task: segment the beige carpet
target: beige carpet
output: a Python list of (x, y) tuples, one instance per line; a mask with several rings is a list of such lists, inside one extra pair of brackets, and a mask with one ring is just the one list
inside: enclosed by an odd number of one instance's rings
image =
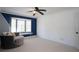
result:
[(24, 43), (21, 47), (16, 48), (12, 49), (0, 49), (0, 51), (5, 52), (75, 52), (79, 51), (79, 50), (70, 46), (69, 46), (59, 43), (48, 40), (42, 39), (35, 37), (31, 37), (33, 38), (25, 38)]

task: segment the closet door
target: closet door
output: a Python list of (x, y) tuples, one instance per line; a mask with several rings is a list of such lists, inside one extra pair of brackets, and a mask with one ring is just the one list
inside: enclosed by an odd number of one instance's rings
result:
[(74, 28), (75, 34), (74, 33), (75, 38), (74, 40), (75, 42), (75, 46), (79, 47), (79, 12), (76, 12), (74, 15), (74, 26), (75, 30)]

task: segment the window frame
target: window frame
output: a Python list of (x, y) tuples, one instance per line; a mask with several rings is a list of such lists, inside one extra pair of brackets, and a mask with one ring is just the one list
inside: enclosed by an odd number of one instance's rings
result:
[[(19, 33), (32, 33), (32, 20), (30, 19), (26, 19), (24, 20), (25, 24), (24, 22), (25, 26), (25, 32), (18, 32)], [(31, 31), (30, 32), (26, 32), (26, 21), (29, 20), (31, 21)], [(19, 20), (18, 19), (23, 19), (25, 18), (13, 17), (11, 17), (11, 19), (12, 21), (12, 18), (15, 18), (16, 20), (16, 31), (14, 32), (17, 32), (17, 27), (17, 23)], [(11, 31), (12, 33), (12, 29), (11, 27)], [(12, 27), (12, 24), (11, 25)]]

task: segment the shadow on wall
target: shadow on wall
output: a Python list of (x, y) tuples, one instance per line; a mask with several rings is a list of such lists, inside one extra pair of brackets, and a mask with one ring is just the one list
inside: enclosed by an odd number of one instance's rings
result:
[(0, 33), (5, 32), (9, 32), (10, 25), (9, 27), (9, 25), (1, 13), (0, 14)]

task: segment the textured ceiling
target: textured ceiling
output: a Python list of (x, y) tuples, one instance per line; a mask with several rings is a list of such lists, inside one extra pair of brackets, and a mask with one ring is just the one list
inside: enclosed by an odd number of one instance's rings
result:
[[(36, 16), (32, 16), (32, 13), (31, 12), (27, 12), (32, 9), (34, 8), (32, 7), (0, 7), (0, 12), (11, 14), (19, 15), (32, 17), (38, 17), (42, 15), (38, 14)], [(76, 7), (38, 7), (41, 9), (46, 9), (48, 11), (43, 13), (45, 13), (45, 16), (47, 14), (54, 13), (62, 11), (72, 9)]]

